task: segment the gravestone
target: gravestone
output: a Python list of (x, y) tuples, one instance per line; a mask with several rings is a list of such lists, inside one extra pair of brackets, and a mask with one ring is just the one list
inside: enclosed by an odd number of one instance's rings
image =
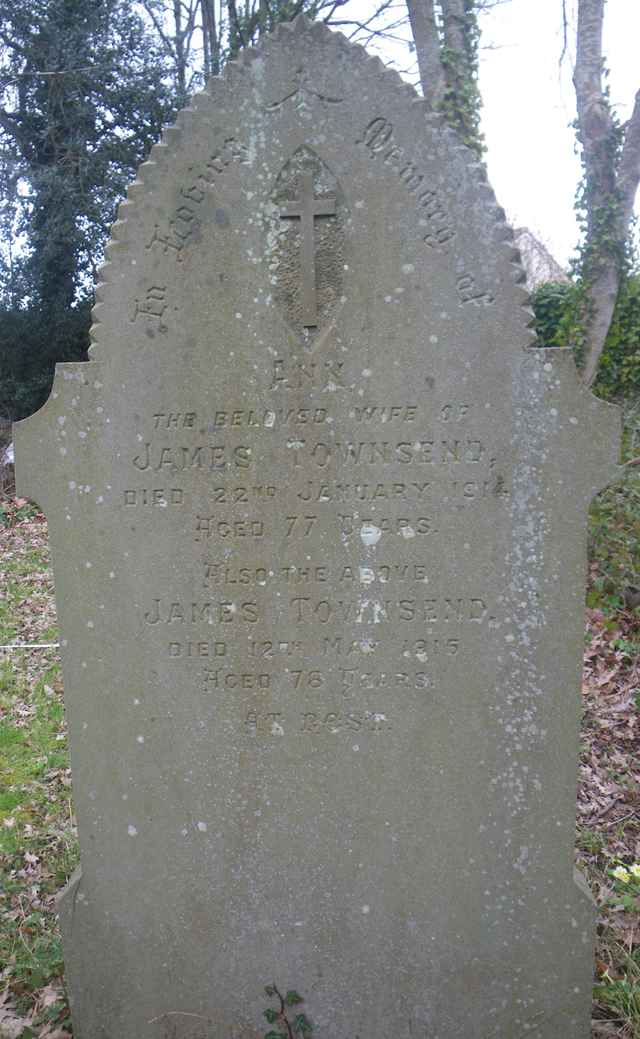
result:
[(268, 1031), (266, 985), (299, 991), (317, 1039), (449, 1039), (588, 1037), (594, 910), (572, 871), (588, 500), (614, 475), (619, 414), (580, 386), (569, 352), (534, 349), (517, 253), (481, 169), (398, 76), (327, 28), (300, 20), (270, 36), (194, 99), (143, 166), (115, 225), (98, 294), (90, 364), (59, 364), (50, 401), (16, 430), (19, 490), (42, 504), (50, 523), (82, 867), (62, 897), (60, 912), (76, 1039), (254, 1039)]

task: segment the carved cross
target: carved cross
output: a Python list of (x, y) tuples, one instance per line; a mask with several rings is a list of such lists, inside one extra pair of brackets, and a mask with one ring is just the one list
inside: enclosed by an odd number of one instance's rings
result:
[(302, 175), (301, 198), (286, 205), (280, 212), (281, 218), (296, 218), (301, 220), (301, 233), (302, 237), (301, 256), (302, 298), (302, 323), (304, 327), (317, 327), (317, 304), (315, 258), (314, 222), (317, 216), (336, 216), (336, 199), (314, 199), (313, 172), (305, 171)]

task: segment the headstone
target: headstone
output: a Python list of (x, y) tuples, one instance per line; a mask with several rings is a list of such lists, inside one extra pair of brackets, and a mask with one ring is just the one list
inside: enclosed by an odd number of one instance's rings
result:
[(514, 229), (514, 242), (519, 252), (522, 265), (525, 272), (527, 289), (532, 292), (547, 283), (552, 282), (570, 285), (570, 279), (565, 271), (555, 259), (541, 240), (537, 238), (529, 228), (525, 227)]
[(49, 403), (16, 430), (20, 494), (36, 497), (50, 520), (82, 867), (61, 901), (61, 920), (76, 1039), (254, 1039), (268, 1031), (266, 985), (299, 992), (316, 1039), (500, 1039), (588, 1037), (594, 910), (572, 872), (587, 504), (614, 472), (619, 414), (580, 386), (569, 352), (533, 349), (517, 254), (481, 169), (398, 76), (324, 27), (301, 20), (274, 33), (198, 96), (142, 167), (116, 222), (99, 293), (91, 363), (60, 364)]

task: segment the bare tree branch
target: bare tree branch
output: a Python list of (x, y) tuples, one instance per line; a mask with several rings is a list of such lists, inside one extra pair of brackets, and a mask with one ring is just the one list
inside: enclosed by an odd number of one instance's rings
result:
[(323, 16), (322, 20), (325, 24), (331, 21), (337, 9), (342, 6), (349, 2), (349, 0), (333, 0), (333, 3), (330, 4), (330, 9), (328, 13)]
[(229, 21), (230, 25), (233, 24), (233, 28), (239, 43), (242, 47), (246, 46), (246, 41), (241, 29), (235, 0), (227, 0), (227, 3), (229, 15)]
[(567, 13), (566, 0), (562, 0), (563, 37), (563, 44), (558, 66), (562, 66), (567, 51), (568, 43), (568, 18)]
[(143, 6), (147, 14), (151, 20), (158, 35), (169, 55), (175, 61), (176, 57), (174, 45), (169, 35), (165, 32), (160, 19), (159, 19), (155, 10), (155, 5), (149, 0), (143, 0)]

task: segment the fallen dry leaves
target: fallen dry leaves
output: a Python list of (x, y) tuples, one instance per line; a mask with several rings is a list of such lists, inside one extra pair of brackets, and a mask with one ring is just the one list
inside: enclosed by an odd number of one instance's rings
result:
[(640, 639), (640, 620), (635, 611), (620, 614), (616, 628), (597, 610), (586, 610), (588, 642), (585, 650), (582, 693), (584, 709), (582, 733), (581, 779), (578, 796), (578, 823), (598, 831), (606, 841), (611, 856), (632, 861), (640, 861), (640, 759), (639, 755), (640, 717), (638, 702), (640, 695), (640, 661), (633, 650)]
[[(587, 611), (587, 643), (585, 651), (582, 693), (584, 711), (581, 738), (582, 748), (577, 810), (577, 861), (588, 880), (600, 910), (595, 968), (599, 981), (594, 1009), (593, 1037), (617, 1036), (621, 1039), (638, 1039), (640, 999), (638, 956), (640, 945), (640, 897), (625, 893), (612, 875), (612, 868), (640, 862), (640, 665), (637, 649), (640, 637), (640, 610), (625, 610), (608, 617), (601, 610), (591, 609)], [(629, 1005), (627, 1014), (618, 1008)]]

